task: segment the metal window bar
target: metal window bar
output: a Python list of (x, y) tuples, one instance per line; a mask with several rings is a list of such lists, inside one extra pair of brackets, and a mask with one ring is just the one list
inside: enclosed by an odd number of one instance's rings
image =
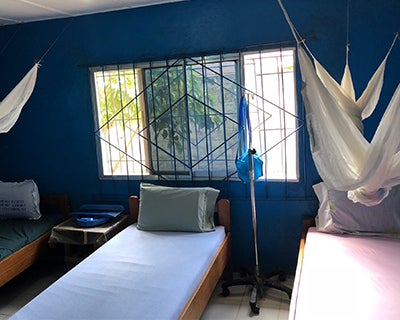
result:
[[(153, 72), (152, 63), (151, 61), (149, 70), (150, 74), (151, 84), (161, 78), (162, 74), (161, 74), (154, 79), (153, 78)], [(153, 156), (152, 158), (153, 153), (150, 149), (154, 146), (152, 145), (149, 146), (150, 151), (149, 154), (150, 158), (149, 161), (151, 169), (152, 174), (153, 172)], [(155, 149), (156, 153), (156, 159), (157, 173), (160, 169), (159, 154), (159, 149), (157, 148)], [(147, 87), (146, 85), (146, 93), (148, 88), (149, 89), (151, 90), (151, 98), (153, 101), (153, 105), (155, 104), (154, 95), (154, 88), (152, 85), (148, 85)], [(151, 130), (148, 130), (148, 142), (153, 141), (153, 139), (151, 136), (152, 133)], [(144, 132), (145, 128), (150, 126), (150, 118), (148, 118), (146, 122), (147, 125), (140, 131)], [(156, 136), (155, 135), (154, 140), (156, 145), (158, 145), (158, 137)], [(156, 111), (154, 107), (153, 110), (153, 118), (157, 118), (155, 113)], [(157, 130), (157, 124), (158, 123), (154, 122), (154, 125)], [(148, 96), (147, 98), (146, 96), (146, 102), (147, 100)]]
[[(107, 126), (107, 130), (108, 138), (109, 142), (111, 140), (110, 131), (110, 123), (111, 119), (109, 117), (109, 112), (108, 101), (109, 100), (105, 99), (105, 103), (106, 115), (107, 120), (105, 125)], [(110, 172), (112, 172), (112, 163), (111, 159), (112, 149), (112, 145), (109, 145), (108, 152), (110, 159)], [(106, 86), (104, 86), (104, 96), (106, 97), (107, 95), (106, 90)], [(105, 76), (104, 67), (103, 70), (103, 80), (105, 83)]]
[[(136, 108), (136, 131), (135, 133), (137, 136), (141, 129), (140, 124), (143, 123), (143, 119), (146, 119), (147, 115), (147, 113), (146, 109), (142, 107), (139, 111), (139, 108), (140, 104), (144, 105), (144, 102), (141, 101), (141, 99), (137, 99)], [(138, 97), (138, 84), (142, 84), (143, 72), (139, 72), (137, 75), (137, 70), (134, 64), (132, 66), (135, 82), (138, 78), (139, 82), (139, 83), (135, 85), (135, 97)], [(145, 159), (145, 155), (143, 155), (143, 151), (142, 150), (144, 149), (145, 154), (148, 154), (147, 146), (142, 146), (142, 139), (138, 139), (139, 147), (139, 158), (142, 163), (142, 159)], [(143, 180), (144, 174), (144, 166), (140, 166), (140, 172)], [(130, 153), (134, 154), (133, 144)]]
[[(126, 141), (127, 141), (126, 130), (125, 115), (123, 111), (121, 114), (122, 130), (123, 140), (124, 142), (122, 148), (123, 146), (124, 152), (120, 157), (119, 161), (122, 161), (125, 156), (128, 152), (127, 147), (128, 147)], [(121, 86), (122, 84), (121, 77), (121, 73), (120, 66), (118, 66), (118, 80), (120, 96), (120, 104), (122, 109), (124, 106), (123, 92), (126, 92), (126, 82), (123, 83), (125, 87), (123, 91)], [(128, 178), (129, 176), (129, 171), (127, 159), (125, 161), (125, 165), (127, 173)], [(127, 108), (127, 109), (129, 113), (129, 108)]]
[[(188, 95), (187, 74), (187, 66), (186, 59), (183, 59), (182, 65), (183, 67), (183, 82), (185, 85), (183, 86), (184, 90), (183, 95), (184, 93), (184, 101), (186, 114), (188, 115), (190, 114), (189, 105)], [(193, 176), (192, 152), (191, 144), (192, 136), (189, 134), (188, 137), (188, 160), (190, 164), (189, 166), (190, 172), (190, 176)], [(189, 121), (186, 121), (186, 128), (187, 132), (190, 133), (190, 125)]]
[[(209, 105), (208, 96), (208, 87), (206, 79), (207, 79), (207, 69), (204, 68), (207, 62), (205, 61), (205, 57), (202, 57), (202, 72), (203, 92), (203, 108), (204, 112), (203, 112), (205, 128), (204, 129), (205, 133), (209, 132), (208, 131), (207, 118), (207, 113), (209, 110), (209, 108), (206, 108), (206, 105)], [(210, 159), (209, 158), (211, 154), (207, 153), (206, 157), (207, 165), (207, 170), (209, 179), (211, 179), (210, 163)], [(209, 146), (211, 143), (210, 147), (212, 146), (211, 142), (208, 138), (206, 133), (206, 137), (205, 141), (206, 145), (206, 151), (210, 150)]]
[[(226, 114), (225, 109), (225, 105), (224, 86), (224, 81), (223, 77), (220, 77), (220, 84), (221, 98), (221, 102), (222, 112), (224, 115)], [(222, 66), (222, 55), (219, 55), (219, 73), (223, 75), (224, 73)], [(227, 139), (227, 131), (226, 126), (224, 121), (223, 123), (223, 131), (224, 141), (228, 140)], [(225, 156), (225, 175), (226, 177), (229, 173), (228, 168), (228, 161), (227, 156)], [(224, 144), (224, 155), (228, 154), (227, 144)]]
[[(278, 85), (280, 86), (279, 91), (283, 94), (279, 96), (283, 99), (282, 100), (280, 104), (285, 107), (286, 106), (285, 101), (285, 91), (283, 69), (283, 65), (282, 48), (280, 48), (279, 53), (280, 51), (279, 59), (278, 57), (279, 62), (278, 64), (279, 68), (278, 73), (279, 71), (279, 80)], [(282, 142), (283, 146), (282, 151), (282, 157), (284, 162), (285, 182), (287, 181), (287, 156), (286, 152), (287, 148), (287, 140), (285, 139)], [(283, 125), (281, 125), (282, 130), (284, 134), (283, 133), (284, 138), (287, 134), (286, 119), (286, 114), (283, 114), (282, 117)]]
[[(199, 102), (195, 96), (195, 79), (197, 76), (201, 76), (203, 80), (202, 73), (203, 72), (199, 72), (195, 66), (188, 64), (186, 59), (184, 59), (186, 68), (185, 69), (185, 74), (190, 74), (190, 91), (187, 91), (187, 95), (186, 99), (187, 101), (188, 115), (190, 115), (191, 111), (189, 105), (191, 100), (192, 105), (195, 106), (197, 102)], [(193, 110), (193, 116), (195, 121), (194, 124), (195, 129), (194, 137), (190, 140), (189, 144), (189, 148), (191, 151), (191, 159), (190, 157), (191, 165), (191, 176), (194, 177), (195, 171), (195, 165), (192, 159), (199, 159), (200, 155), (200, 150), (197, 148), (192, 148), (192, 146), (196, 146), (200, 144), (201, 140), (198, 134), (200, 124), (199, 124), (197, 120), (197, 116), (195, 110)], [(188, 129), (189, 133), (191, 128), (189, 120), (187, 121)], [(202, 88), (204, 88), (204, 83), (202, 80)], [(188, 84), (184, 87), (188, 88)]]
[[(172, 133), (170, 138), (174, 139), (176, 133), (174, 119), (173, 115), (173, 111), (172, 107), (169, 111), (170, 123), (171, 127), (170, 129)], [(172, 106), (171, 92), (170, 73), (171, 72), (166, 72), (167, 79), (167, 83), (168, 91), (167, 89), (168, 95), (168, 105)], [(173, 172), (177, 172), (177, 163), (176, 159), (177, 159), (176, 147), (175, 143), (172, 143), (172, 150), (173, 158), (172, 156), (173, 165), (174, 169)], [(174, 175), (176, 181), (177, 178), (176, 175)], [(167, 65), (168, 67), (168, 63), (167, 61)]]

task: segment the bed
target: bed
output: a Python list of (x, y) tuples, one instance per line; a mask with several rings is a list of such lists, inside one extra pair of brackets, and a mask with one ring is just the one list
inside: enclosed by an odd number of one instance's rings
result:
[[(230, 208), (228, 199), (221, 199), (213, 205), (212, 212), (216, 211), (219, 224), (213, 232), (202, 232), (143, 230), (149, 227), (149, 221), (143, 221), (144, 202), (153, 206), (164, 201), (146, 201), (141, 191), (140, 198), (132, 195), (129, 199), (131, 217), (134, 223), (123, 230), (49, 287), (10, 318), (13, 319), (142, 319), (199, 319), (213, 291), (221, 276), (229, 276), (231, 270), (230, 263)], [(188, 197), (179, 198), (169, 197), (176, 205), (175, 209), (179, 210), (178, 206), (185, 206), (184, 202)], [(183, 217), (181, 223), (186, 224)]]
[[(48, 253), (49, 246), (48, 242), (51, 232), (51, 228), (67, 216), (69, 211), (68, 198), (66, 194), (40, 196), (40, 205), (43, 216), (38, 220), (26, 220), (22, 219), (2, 220), (0, 224), (0, 233), (2, 236), (0, 239), (0, 251), (2, 257), (0, 261), (0, 287), (25, 270), (41, 258)], [(14, 242), (18, 237), (19, 243)]]
[[(347, 203), (346, 197), (338, 192), (330, 192), (323, 196), (319, 192), (320, 208), (316, 219), (305, 219), (303, 223), (303, 233), (301, 241), (291, 303), (289, 320), (321, 320), (337, 319), (390, 320), (399, 319), (400, 311), (400, 274), (398, 270), (400, 263), (400, 244), (397, 208), (394, 214), (389, 215), (393, 203), (398, 207), (398, 193), (394, 191), (393, 197), (380, 206), (368, 208), (352, 203)], [(378, 217), (380, 222), (370, 225), (372, 210), (374, 216)], [(383, 221), (390, 216), (391, 221)], [(364, 214), (369, 219), (362, 219)], [(384, 225), (387, 222), (386, 232)], [(361, 211), (354, 215), (357, 210)]]

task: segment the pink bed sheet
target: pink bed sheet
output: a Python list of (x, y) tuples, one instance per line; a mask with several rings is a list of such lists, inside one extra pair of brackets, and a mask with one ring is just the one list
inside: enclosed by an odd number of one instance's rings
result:
[(400, 319), (400, 239), (381, 237), (346, 235), (336, 235), (319, 232), (312, 228), (307, 235), (303, 262), (297, 268), (289, 320), (383, 320)]

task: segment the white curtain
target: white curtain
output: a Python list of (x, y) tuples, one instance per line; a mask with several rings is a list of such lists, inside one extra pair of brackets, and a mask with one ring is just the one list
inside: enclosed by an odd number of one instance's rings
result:
[(298, 55), (304, 87), (302, 91), (306, 112), (307, 125), (309, 130), (312, 155), (319, 174), (330, 189), (348, 191), (348, 197), (354, 201), (370, 206), (380, 203), (387, 195), (391, 187), (400, 183), (400, 136), (398, 132), (398, 126), (400, 122), (400, 91), (398, 87), (388, 106), (371, 142), (366, 141), (362, 133), (362, 121), (372, 113), (378, 101), (383, 82), (383, 77), (387, 56), (372, 77), (365, 90), (359, 99), (356, 101), (349, 67), (346, 65), (342, 83), (338, 84), (319, 63), (314, 57), (314, 65), (299, 43), (298, 50)]
[(23, 107), (31, 95), (33, 91), (36, 81), (39, 64), (36, 63), (31, 69), (17, 85), (0, 103), (0, 133), (5, 133), (9, 131), (13, 126), (16, 122), (21, 112)]

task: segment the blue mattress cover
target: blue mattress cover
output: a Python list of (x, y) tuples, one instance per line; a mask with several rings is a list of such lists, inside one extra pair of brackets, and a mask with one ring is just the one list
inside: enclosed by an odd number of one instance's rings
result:
[(44, 214), (39, 220), (14, 219), (0, 220), (0, 261), (17, 251), (26, 245), (52, 229), (52, 227), (61, 222), (63, 219), (62, 215), (54, 214)]

